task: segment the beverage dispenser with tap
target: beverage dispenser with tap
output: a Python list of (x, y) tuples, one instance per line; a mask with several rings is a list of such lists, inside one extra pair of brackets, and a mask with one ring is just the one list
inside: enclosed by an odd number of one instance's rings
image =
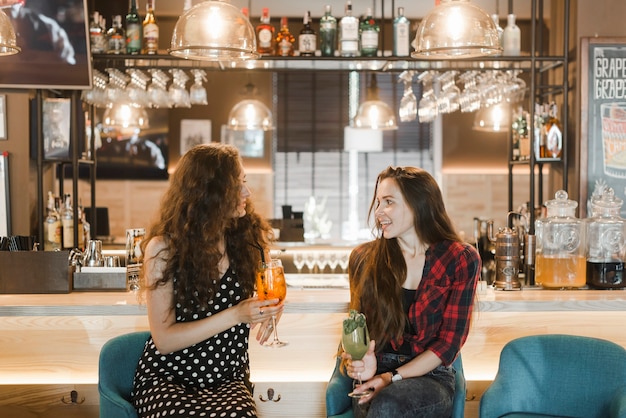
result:
[(536, 241), (536, 282), (548, 289), (562, 289), (583, 287), (586, 283), (585, 231), (584, 222), (576, 217), (575, 212), (578, 205), (576, 201), (568, 199), (567, 191), (560, 190), (555, 193), (555, 199), (546, 202), (547, 214), (546, 218), (537, 219), (535, 223)]
[(496, 273), (494, 285), (495, 289), (508, 290), (517, 290), (521, 289), (521, 284), (519, 280), (520, 266), (520, 252), (519, 235), (515, 227), (510, 227), (500, 228), (494, 238), (493, 229), (493, 221), (489, 221), (488, 226), (488, 233), (489, 239), (495, 243), (495, 259)]
[(613, 189), (607, 187), (602, 194), (593, 197), (591, 201), (591, 215), (587, 223), (587, 267), (586, 282), (589, 287), (595, 289), (610, 289), (626, 287), (626, 275), (624, 271), (624, 264), (626, 252), (626, 221), (619, 216), (623, 201), (614, 195)]

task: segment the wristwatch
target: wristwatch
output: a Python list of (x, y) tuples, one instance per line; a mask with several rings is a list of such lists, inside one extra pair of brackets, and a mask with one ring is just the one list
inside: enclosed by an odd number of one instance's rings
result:
[(400, 375), (397, 369), (393, 369), (395, 370), (391, 371), (392, 375), (391, 380), (392, 383), (400, 381), (403, 379), (402, 375)]

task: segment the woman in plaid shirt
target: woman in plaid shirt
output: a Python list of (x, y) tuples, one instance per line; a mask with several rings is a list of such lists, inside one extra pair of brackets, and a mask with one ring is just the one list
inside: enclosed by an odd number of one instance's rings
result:
[(379, 174), (369, 214), (370, 218), (374, 217), (378, 238), (355, 248), (351, 254), (349, 267), (351, 298), (351, 307), (366, 314), (371, 341), (368, 352), (362, 361), (352, 361), (349, 354), (343, 353), (348, 376), (355, 377), (360, 372), (365, 383), (354, 391), (363, 392), (373, 389), (373, 393), (358, 400), (354, 409), (356, 417), (449, 417), (451, 413), (455, 379), (452, 364), (468, 336), (476, 286), (481, 270), (481, 262), (478, 252), (459, 238), (446, 212), (441, 192), (434, 178), (424, 170), (412, 167), (388, 167)]

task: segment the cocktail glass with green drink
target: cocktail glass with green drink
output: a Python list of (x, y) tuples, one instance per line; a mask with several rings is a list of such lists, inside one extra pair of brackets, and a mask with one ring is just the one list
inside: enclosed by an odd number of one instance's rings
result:
[[(353, 360), (361, 360), (368, 350), (370, 340), (366, 322), (365, 315), (354, 310), (350, 310), (349, 317), (343, 320), (342, 345), (344, 351), (351, 355)], [(347, 395), (357, 398), (363, 397), (369, 395), (372, 391), (370, 390), (362, 393), (356, 393), (352, 392)], [(357, 386), (362, 385), (361, 372), (357, 373)]]

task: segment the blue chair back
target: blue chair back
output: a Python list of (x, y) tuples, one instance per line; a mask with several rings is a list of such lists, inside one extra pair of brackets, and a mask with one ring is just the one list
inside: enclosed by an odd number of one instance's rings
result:
[[(352, 404), (352, 400), (347, 394), (352, 391), (353, 383), (352, 379), (341, 373), (340, 368), (341, 360), (338, 356), (336, 363), (335, 368), (328, 384), (326, 392), (326, 409), (328, 418), (353, 418)], [(453, 366), (456, 371), (455, 380), (455, 395), (453, 401), (453, 407), (452, 418), (464, 418), (466, 394), (466, 382), (463, 369), (461, 354), (459, 354), (454, 362)]]
[(611, 417), (626, 418), (626, 349), (610, 341), (595, 338), (558, 334), (551, 334), (522, 337), (511, 341), (505, 345), (501, 353), (497, 375), (480, 400), (480, 417), (493, 418), (511, 414), (518, 416), (561, 416), (590, 418)]
[(137, 418), (137, 414), (130, 398), (135, 372), (146, 342), (151, 334), (146, 331), (140, 331), (115, 337), (105, 343), (101, 350), (99, 358), (99, 374), (98, 389), (100, 396), (100, 418)]

